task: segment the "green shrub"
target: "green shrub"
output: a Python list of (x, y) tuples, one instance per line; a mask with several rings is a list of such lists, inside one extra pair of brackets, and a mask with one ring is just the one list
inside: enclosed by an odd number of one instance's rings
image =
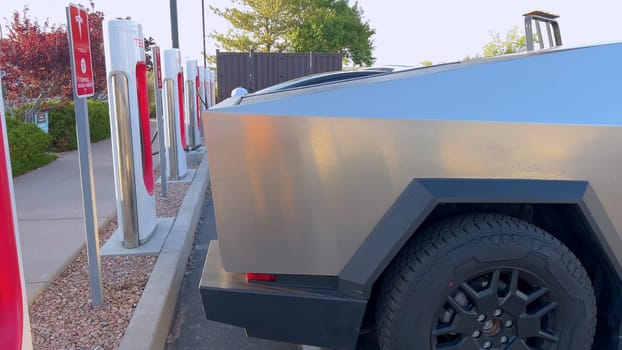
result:
[(52, 139), (52, 144), (55, 151), (65, 151), (77, 149), (76, 128), (75, 122), (74, 107), (73, 103), (64, 104), (58, 103), (50, 106), (49, 115), (49, 132)]
[[(72, 103), (50, 105), (49, 118), (49, 130), (52, 137), (54, 150), (59, 151), (77, 150), (76, 127), (74, 109), (74, 103)], [(108, 103), (96, 100), (88, 100), (89, 125), (91, 142), (97, 142), (106, 139), (110, 137), (110, 128)]]
[(97, 142), (106, 139), (110, 138), (111, 134), (108, 104), (104, 102), (97, 100), (88, 100), (89, 120), (90, 134), (91, 142)]
[(53, 161), (56, 157), (48, 152), (52, 140), (50, 136), (46, 134), (38, 127), (35, 124), (25, 123), (14, 118), (6, 118), (9, 149), (13, 176), (18, 176), (30, 171), (41, 167)]

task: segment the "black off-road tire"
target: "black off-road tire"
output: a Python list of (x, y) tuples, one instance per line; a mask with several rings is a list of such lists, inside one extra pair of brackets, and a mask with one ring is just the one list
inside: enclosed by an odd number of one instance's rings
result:
[(495, 214), (469, 214), (442, 221), (423, 230), (405, 247), (391, 264), (380, 281), (376, 312), (376, 327), (380, 348), (386, 350), (488, 349), (493, 350), (515, 349), (534, 350), (589, 350), (592, 345), (596, 323), (596, 303), (590, 279), (580, 262), (569, 249), (551, 235), (535, 226), (517, 218)]

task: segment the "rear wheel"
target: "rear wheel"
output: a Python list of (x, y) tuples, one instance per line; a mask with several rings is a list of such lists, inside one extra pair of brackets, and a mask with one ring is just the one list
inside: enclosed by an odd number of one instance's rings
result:
[(396, 258), (383, 277), (376, 313), (377, 334), (382, 349), (476, 350), (480, 349), (503, 350), (585, 350), (591, 348), (596, 322), (596, 309), (593, 289), (586, 272), (578, 260), (563, 244), (541, 229), (513, 217), (491, 214), (479, 214), (456, 217), (439, 223), (421, 232)]

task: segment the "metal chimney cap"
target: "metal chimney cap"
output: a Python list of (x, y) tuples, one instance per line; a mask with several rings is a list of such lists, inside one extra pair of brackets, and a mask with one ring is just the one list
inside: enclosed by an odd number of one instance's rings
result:
[(539, 10), (535, 10), (524, 14), (523, 16), (527, 17), (528, 16), (535, 17), (539, 17), (545, 19), (554, 19), (559, 18), (559, 15), (543, 11)]

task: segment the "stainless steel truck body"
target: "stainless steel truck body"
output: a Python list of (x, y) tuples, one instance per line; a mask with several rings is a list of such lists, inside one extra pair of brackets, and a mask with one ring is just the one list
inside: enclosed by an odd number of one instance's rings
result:
[(230, 99), (203, 114), (218, 237), (210, 247), (200, 287), (207, 318), (246, 328), (249, 335), (335, 348), (353, 349), (362, 330), (376, 331), (382, 349), (618, 349), (621, 312), (620, 285), (622, 252), (622, 155), (622, 43), (586, 47), (547, 50), (409, 70), (324, 85)]

